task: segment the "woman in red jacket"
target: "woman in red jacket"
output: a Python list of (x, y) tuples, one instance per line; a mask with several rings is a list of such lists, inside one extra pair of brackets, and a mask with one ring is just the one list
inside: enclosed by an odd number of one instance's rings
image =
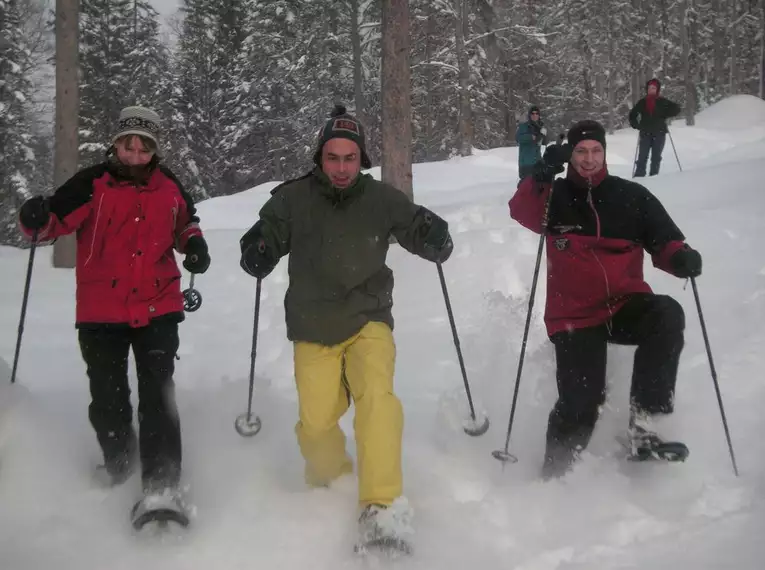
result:
[[(644, 250), (650, 254), (655, 266), (683, 279), (701, 274), (701, 255), (685, 244), (683, 235), (657, 198), (641, 185), (609, 174), (605, 158), (605, 129), (596, 121), (583, 121), (570, 128), (567, 145), (549, 147), (532, 176), (524, 179), (509, 204), (512, 217), (533, 232), (546, 231), (547, 271), (546, 329), (556, 349), (558, 399), (549, 417), (544, 476), (564, 474), (580, 450), (586, 448), (605, 399), (607, 343), (636, 345), (631, 391), (631, 405), (638, 422), (649, 415), (672, 412), (678, 362), (684, 342), (685, 317), (681, 305), (669, 296), (653, 294), (643, 275)], [(553, 183), (554, 176), (569, 162), (566, 178)], [(548, 224), (543, 228), (544, 210), (549, 198)]]
[[(138, 106), (123, 109), (105, 162), (79, 171), (49, 197), (33, 197), (20, 208), (20, 224), (24, 233), (40, 242), (77, 232), (76, 295), (76, 326), (90, 384), (89, 417), (104, 455), (104, 466), (112, 484), (124, 483), (136, 466), (139, 453), (144, 493), (151, 494), (177, 489), (181, 473), (181, 432), (174, 394), (174, 360), (179, 346), (178, 325), (184, 318), (179, 269), (172, 249), (185, 254), (184, 267), (192, 273), (205, 273), (210, 263), (208, 248), (199, 227), (194, 203), (171, 172), (158, 163), (159, 118), (154, 111)], [(128, 378), (128, 355), (132, 346), (138, 378), (140, 440), (135, 436)]]

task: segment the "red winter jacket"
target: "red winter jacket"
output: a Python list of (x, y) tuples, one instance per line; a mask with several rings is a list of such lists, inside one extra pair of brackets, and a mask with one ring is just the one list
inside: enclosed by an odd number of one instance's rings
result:
[[(154, 168), (145, 186), (118, 178), (113, 165), (107, 162), (81, 170), (60, 187), (50, 199), (51, 212), (49, 222), (38, 234), (38, 241), (48, 241), (77, 231), (76, 283), (76, 324), (78, 328), (84, 326), (121, 324), (136, 327), (146, 326), (151, 319), (165, 315), (183, 320), (183, 298), (180, 287), (180, 272), (175, 260), (173, 247), (183, 254), (188, 238), (202, 235), (192, 200), (169, 170), (162, 167)], [(22, 226), (23, 232), (31, 239), (32, 231)]]
[[(551, 199), (546, 239), (547, 265), (547, 295), (545, 317), (548, 335), (563, 331), (600, 325), (610, 320), (631, 294), (652, 292), (643, 275), (644, 248), (652, 257), (655, 266), (672, 274), (670, 258), (678, 250), (685, 247), (684, 237), (657, 198), (639, 184), (604, 173), (602, 180), (590, 189), (570, 166), (567, 178), (556, 181)], [(509, 204), (511, 216), (525, 227), (541, 234), (545, 204), (551, 191), (550, 184), (537, 185), (531, 176), (521, 182)]]

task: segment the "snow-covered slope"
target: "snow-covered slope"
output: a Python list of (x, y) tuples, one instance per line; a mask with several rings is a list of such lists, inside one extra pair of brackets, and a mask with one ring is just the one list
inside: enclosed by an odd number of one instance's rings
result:
[[(683, 282), (645, 266), (654, 289), (677, 297), (686, 309), (688, 327), (678, 382), (676, 413), (664, 421), (665, 434), (685, 439), (692, 454), (682, 465), (629, 464), (617, 458), (616, 433), (625, 426), (632, 348), (609, 350), (610, 397), (585, 461), (562, 481), (543, 483), (538, 480), (547, 414), (555, 397), (553, 354), (541, 321), (545, 281), (541, 280), (511, 446), (520, 461), (503, 469), (490, 452), (503, 447), (538, 238), (511, 221), (506, 204), (516, 185), (516, 149), (497, 149), (446, 162), (415, 165), (415, 198), (448, 217), (457, 249), (445, 270), (473, 393), (494, 422), (486, 436), (471, 440), (459, 428), (467, 413), (462, 383), (435, 267), (394, 246), (388, 260), (396, 275), (395, 309), (398, 354), (396, 386), (405, 408), (405, 490), (415, 514), (415, 557), (397, 564), (401, 568), (549, 570), (607, 568), (760, 568), (765, 549), (765, 461), (761, 442), (764, 429), (765, 263), (761, 236), (765, 211), (765, 102), (740, 95), (703, 111), (692, 129), (676, 120), (671, 131), (684, 169), (680, 174), (670, 144), (666, 148), (661, 175), (644, 182), (658, 195), (692, 244), (704, 254), (705, 270), (698, 283), (742, 476), (733, 477), (691, 289)], [(279, 568), (284, 570), (362, 568), (351, 552), (355, 510), (355, 478), (347, 477), (329, 490), (309, 491), (302, 484), (302, 464), (292, 430), (297, 415), (290, 344), (286, 341), (282, 300), (286, 285), (285, 262), (264, 283), (256, 376), (255, 408), (265, 424), (260, 435), (244, 440), (233, 431), (233, 418), (245, 410), (255, 283), (238, 268), (239, 241), (275, 182), (236, 195), (204, 202), (199, 209), (214, 259), (210, 271), (196, 280), (205, 304), (184, 323), (176, 378), (185, 445), (185, 479), (197, 511), (193, 529), (183, 538), (159, 543), (132, 536), (126, 515), (139, 487), (136, 479), (111, 492), (100, 489), (90, 477), (99, 452), (87, 419), (88, 389), (74, 329), (74, 273), (50, 268), (50, 250), (41, 248), (35, 270), (17, 385), (7, 386), (7, 373), (0, 371), (0, 565), (3, 570)], [(2, 274), (0, 356), (11, 363), (28, 252), (0, 247)], [(634, 130), (608, 137), (608, 161), (613, 173), (630, 177), (636, 139)], [(341, 424), (351, 435), (352, 411)]]

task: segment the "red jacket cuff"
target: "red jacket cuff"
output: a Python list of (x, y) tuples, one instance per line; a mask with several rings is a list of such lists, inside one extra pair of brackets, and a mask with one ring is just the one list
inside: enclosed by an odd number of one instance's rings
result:
[(678, 251), (686, 247), (687, 247), (684, 241), (672, 241), (663, 246), (660, 251), (652, 256), (654, 266), (669, 273), (674, 275), (674, 271), (672, 267), (671, 260), (672, 256)]
[(190, 238), (194, 236), (203, 237), (203, 234), (200, 227), (196, 222), (192, 222), (185, 227), (177, 236), (177, 248), (180, 253), (185, 253), (186, 246)]
[[(47, 224), (43, 228), (37, 231), (37, 243), (46, 241), (53, 227), (54, 221), (54, 214), (50, 213)], [(28, 228), (18, 219), (18, 226), (23, 236), (30, 241), (32, 241), (34, 237), (35, 231)]]

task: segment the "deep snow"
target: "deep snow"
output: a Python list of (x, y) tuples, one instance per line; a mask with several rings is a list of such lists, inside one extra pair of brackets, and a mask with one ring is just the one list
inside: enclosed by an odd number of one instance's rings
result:
[[(507, 148), (476, 152), (476, 156), (414, 166), (415, 197), (450, 220), (456, 252), (444, 267), (474, 397), (492, 419), (492, 429), (481, 438), (468, 438), (459, 427), (467, 414), (462, 382), (435, 267), (393, 246), (388, 260), (396, 275), (395, 312), (398, 353), (396, 383), (406, 414), (404, 442), (405, 492), (414, 511), (415, 557), (396, 563), (400, 568), (558, 570), (601, 568), (760, 568), (765, 550), (765, 462), (762, 451), (765, 344), (765, 266), (761, 230), (765, 213), (765, 102), (739, 95), (701, 112), (693, 129), (676, 120), (671, 131), (684, 169), (680, 174), (668, 143), (660, 176), (645, 180), (704, 258), (704, 274), (698, 281), (741, 475), (733, 476), (691, 290), (684, 282), (646, 266), (646, 276), (656, 291), (674, 295), (687, 310), (687, 336), (678, 381), (676, 413), (662, 422), (663, 433), (686, 440), (692, 452), (687, 463), (676, 465), (626, 463), (617, 457), (616, 433), (625, 427), (632, 348), (616, 347), (609, 350), (609, 399), (585, 460), (564, 480), (546, 483), (538, 480), (547, 414), (555, 396), (553, 354), (543, 328), (544, 278), (540, 282), (511, 446), (520, 461), (503, 469), (490, 452), (503, 447), (538, 238), (509, 219), (506, 203), (516, 187), (516, 150)], [(234, 196), (207, 201), (198, 207), (214, 259), (210, 271), (196, 280), (205, 304), (183, 324), (176, 378), (185, 445), (185, 479), (196, 510), (193, 530), (179, 539), (152, 541), (132, 535), (126, 515), (138, 489), (137, 478), (110, 492), (97, 487), (91, 474), (99, 453), (87, 419), (87, 383), (74, 332), (74, 272), (51, 269), (49, 248), (41, 249), (36, 262), (17, 385), (8, 386), (28, 251), (0, 247), (2, 274), (0, 360), (0, 567), (4, 570), (134, 568), (190, 569), (227, 568), (335, 569), (364, 567), (352, 554), (356, 490), (354, 477), (346, 477), (328, 490), (307, 490), (302, 483), (302, 463), (293, 434), (296, 411), (290, 344), (286, 341), (282, 300), (287, 281), (285, 261), (264, 283), (256, 376), (255, 408), (265, 425), (253, 439), (240, 438), (233, 429), (234, 417), (245, 410), (255, 284), (238, 266), (238, 238), (251, 225), (274, 182)], [(623, 131), (608, 137), (608, 162), (613, 173), (629, 177), (635, 148), (635, 131)], [(341, 422), (352, 441), (352, 410)]]

